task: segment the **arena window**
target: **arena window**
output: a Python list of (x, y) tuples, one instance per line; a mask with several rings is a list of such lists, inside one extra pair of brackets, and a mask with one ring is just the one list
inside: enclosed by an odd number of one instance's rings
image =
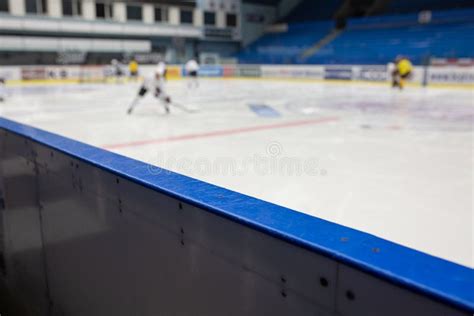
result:
[(81, 16), (82, 16), (82, 2), (78, 0), (79, 1), (75, 1), (75, 5), (73, 6), (75, 9), (76, 14), (74, 15)]
[(9, 10), (8, 0), (0, 0), (0, 12), (8, 12)]
[(101, 3), (96, 3), (96, 17), (99, 18), (105, 18), (105, 4)]
[(25, 6), (26, 12), (32, 14), (36, 14), (37, 12), (37, 1), (35, 0), (26, 0), (25, 2)]
[(127, 20), (142, 21), (142, 6), (140, 5), (127, 5)]
[(237, 15), (233, 13), (228, 13), (226, 16), (226, 25), (229, 27), (236, 27), (237, 25)]
[(82, 11), (81, 2), (78, 0), (63, 0), (62, 3), (63, 15), (66, 16), (80, 16), (82, 15)]
[(113, 9), (112, 4), (108, 3), (97, 3), (96, 1), (96, 17), (100, 19), (112, 19), (113, 17)]
[(31, 14), (40, 14), (47, 13), (47, 0), (26, 0), (25, 3), (25, 5), (26, 13)]
[(180, 12), (180, 23), (183, 24), (193, 24), (193, 11), (188, 9), (181, 9)]
[(211, 12), (208, 11), (204, 12), (204, 24), (207, 25), (211, 26), (215, 26), (216, 22), (216, 16), (215, 12)]
[(155, 7), (155, 22), (167, 22), (168, 20), (168, 11), (166, 7)]

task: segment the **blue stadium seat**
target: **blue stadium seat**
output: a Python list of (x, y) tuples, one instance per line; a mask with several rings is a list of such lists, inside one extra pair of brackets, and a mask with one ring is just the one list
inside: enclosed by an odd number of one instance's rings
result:
[(260, 63), (273, 64), (296, 63), (301, 53), (327, 34), (332, 29), (333, 21), (325, 21), (323, 22), (314, 22), (293, 24), (289, 26), (288, 31), (283, 33), (277, 33), (267, 34), (254, 43), (249, 46), (239, 53), (238, 58), (241, 63)]
[(474, 9), (468, 10), (457, 10), (437, 12), (433, 12), (431, 24), (418, 24), (418, 14), (412, 14), (351, 19), (346, 29), (341, 35), (318, 51), (307, 60), (301, 61), (299, 57), (303, 51), (328, 34), (332, 27), (332, 21), (316, 22), (291, 25), (287, 33), (266, 35), (246, 49), (239, 56), (240, 61), (246, 63), (298, 63), (321, 64), (384, 64), (390, 62), (399, 54), (409, 57), (416, 64), (423, 64), (429, 57), (446, 58), (453, 58), (474, 57)]

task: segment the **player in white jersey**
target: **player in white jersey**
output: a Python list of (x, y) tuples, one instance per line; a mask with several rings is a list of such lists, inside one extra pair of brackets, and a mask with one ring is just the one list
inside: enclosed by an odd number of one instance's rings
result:
[(111, 73), (116, 83), (122, 82), (122, 80), (124, 73), (122, 68), (122, 64), (116, 59), (112, 59), (111, 64)]
[(162, 61), (158, 63), (156, 70), (160, 75), (164, 82), (166, 82), (168, 78), (167, 73), (168, 73), (168, 69), (166, 63)]
[(6, 97), (5, 80), (2, 78), (0, 78), (0, 102), (4, 102), (6, 98)]
[(187, 76), (189, 77), (188, 86), (189, 89), (194, 88), (192, 87), (196, 88), (199, 86), (198, 79), (198, 74), (200, 67), (196, 60), (192, 59), (185, 64), (185, 71)]
[(155, 97), (159, 99), (163, 104), (165, 108), (166, 113), (169, 114), (169, 106), (171, 103), (171, 98), (167, 94), (165, 90), (166, 70), (166, 63), (160, 62), (155, 70), (154, 74), (146, 78), (143, 83), (139, 90), (138, 94), (126, 113), (131, 114), (141, 98), (143, 98), (149, 91), (153, 93)]

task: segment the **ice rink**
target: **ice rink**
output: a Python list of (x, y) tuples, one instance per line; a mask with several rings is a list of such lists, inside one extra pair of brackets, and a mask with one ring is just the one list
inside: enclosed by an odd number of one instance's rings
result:
[(466, 89), (430, 88), (410, 87), (401, 92), (384, 85), (363, 83), (342, 83), (237, 79), (202, 79), (198, 89), (189, 92), (186, 81), (172, 81), (168, 83), (168, 91), (175, 101), (197, 112), (190, 113), (173, 106), (170, 115), (165, 115), (162, 107), (151, 95), (144, 99), (131, 117), (125, 111), (137, 92), (138, 84), (103, 84), (28, 86), (8, 87), (8, 101), (0, 104), (0, 115), (175, 171), (196, 178), (366, 232), (474, 268), (473, 152), (474, 92)]

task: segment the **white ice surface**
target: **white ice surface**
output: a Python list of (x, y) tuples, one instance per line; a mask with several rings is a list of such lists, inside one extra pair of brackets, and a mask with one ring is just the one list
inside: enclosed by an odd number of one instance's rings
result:
[[(200, 109), (198, 113), (187, 113), (174, 107), (170, 116), (164, 115), (162, 107), (149, 95), (130, 117), (124, 113), (135, 95), (139, 85), (80, 85), (10, 88), (8, 101), (0, 105), (0, 115), (104, 148), (252, 196), (360, 230), (474, 268), (473, 215), (473, 148), (474, 92), (463, 89), (434, 89), (410, 88), (402, 92), (392, 90), (388, 87), (364, 84), (346, 84), (248, 80), (210, 80), (202, 80), (200, 89), (189, 92), (184, 81), (173, 81), (168, 84), (169, 93), (176, 101), (189, 107)], [(262, 116), (251, 110), (249, 104), (269, 106), (280, 114), (276, 117)], [(218, 170), (223, 163), (235, 169)]]

